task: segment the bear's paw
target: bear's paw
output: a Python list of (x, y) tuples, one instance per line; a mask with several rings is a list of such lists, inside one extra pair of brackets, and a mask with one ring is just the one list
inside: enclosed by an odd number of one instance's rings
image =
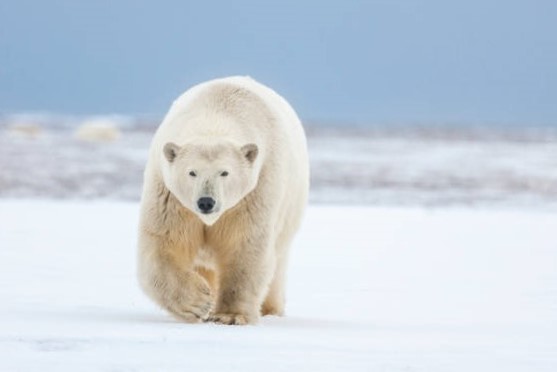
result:
[(259, 321), (257, 316), (250, 316), (245, 314), (225, 313), (217, 313), (210, 316), (208, 320), (215, 323), (229, 325), (242, 325), (255, 324)]

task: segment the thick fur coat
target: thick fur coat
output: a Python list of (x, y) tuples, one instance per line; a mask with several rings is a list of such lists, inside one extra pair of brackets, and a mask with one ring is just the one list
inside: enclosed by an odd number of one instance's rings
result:
[(139, 231), (139, 280), (145, 293), (168, 312), (187, 322), (211, 321), (228, 324), (256, 324), (261, 314), (283, 315), (285, 303), (285, 279), (289, 248), (300, 223), (307, 200), (309, 184), (309, 168), (305, 134), (296, 113), (286, 101), (271, 89), (247, 77), (232, 77), (210, 81), (191, 88), (175, 101), (154, 136), (145, 172)]

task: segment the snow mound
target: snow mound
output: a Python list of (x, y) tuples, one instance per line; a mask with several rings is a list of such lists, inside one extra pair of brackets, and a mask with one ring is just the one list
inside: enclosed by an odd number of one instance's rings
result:
[(121, 134), (117, 126), (117, 123), (110, 119), (104, 118), (99, 119), (91, 119), (86, 121), (82, 124), (79, 127), (75, 132), (75, 137), (80, 140), (88, 142), (110, 142), (115, 141), (120, 138)]
[(36, 139), (44, 133), (43, 127), (41, 127), (38, 123), (30, 122), (15, 122), (10, 125), (7, 129), (8, 133), (12, 136), (32, 139)]

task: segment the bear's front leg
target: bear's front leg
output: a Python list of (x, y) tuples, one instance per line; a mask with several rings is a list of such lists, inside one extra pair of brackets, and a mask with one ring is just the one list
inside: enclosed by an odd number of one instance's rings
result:
[(259, 321), (261, 304), (264, 298), (273, 274), (273, 256), (268, 244), (257, 246), (255, 242), (245, 242), (241, 248), (230, 250), (228, 255), (220, 262), (220, 289), (215, 313), (208, 320), (221, 324), (238, 325), (255, 324)]
[(139, 276), (141, 286), (146, 294), (163, 308), (181, 320), (191, 323), (198, 323), (207, 319), (213, 304), (213, 297), (209, 286), (205, 279), (194, 270), (187, 255), (177, 255), (173, 253), (177, 250), (169, 246), (167, 239), (143, 231), (140, 235)]

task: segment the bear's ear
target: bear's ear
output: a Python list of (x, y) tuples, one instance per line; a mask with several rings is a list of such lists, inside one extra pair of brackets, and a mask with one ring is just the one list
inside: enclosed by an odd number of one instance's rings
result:
[(258, 149), (257, 145), (253, 144), (247, 144), (243, 146), (242, 146), (241, 150), (244, 156), (249, 162), (253, 163), (255, 160), (258, 154)]
[(173, 162), (177, 155), (180, 148), (179, 146), (171, 142), (168, 142), (164, 147), (163, 151), (166, 158), (169, 162)]

